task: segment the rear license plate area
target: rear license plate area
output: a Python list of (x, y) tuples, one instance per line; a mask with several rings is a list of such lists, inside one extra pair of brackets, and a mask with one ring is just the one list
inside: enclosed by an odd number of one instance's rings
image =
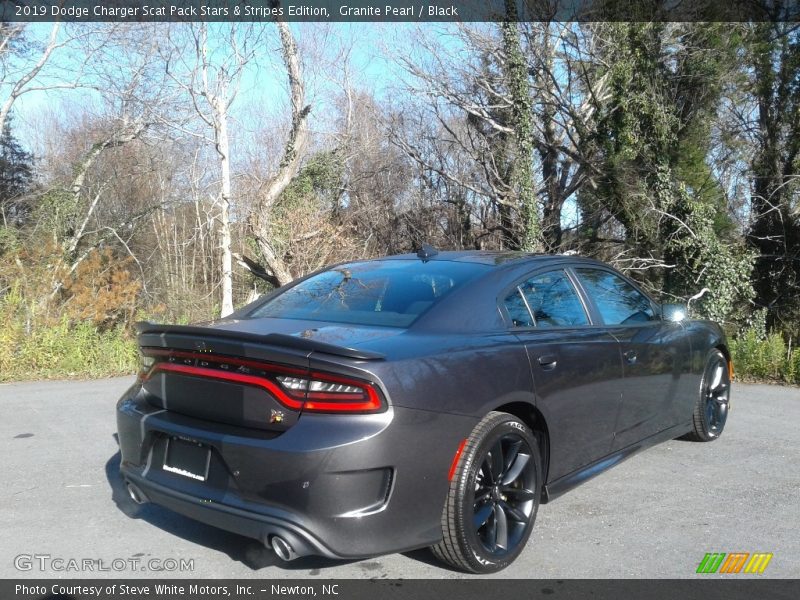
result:
[(197, 442), (174, 437), (167, 438), (162, 470), (199, 481), (207, 481), (211, 456), (210, 448)]

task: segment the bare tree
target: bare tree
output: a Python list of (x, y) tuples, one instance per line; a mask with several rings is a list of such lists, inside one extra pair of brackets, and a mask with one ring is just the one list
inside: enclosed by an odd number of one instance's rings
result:
[(221, 270), (221, 317), (233, 313), (233, 265), (231, 223), (232, 201), (232, 181), (230, 121), (230, 109), (237, 96), (245, 70), (257, 57), (262, 39), (263, 26), (252, 24), (243, 29), (239, 24), (228, 24), (214, 37), (218, 44), (209, 41), (209, 23), (199, 23), (190, 25), (188, 39), (181, 39), (180, 34), (184, 29), (171, 29), (170, 36), (171, 46), (162, 49), (168, 73), (175, 84), (187, 94), (196, 115), (211, 132), (211, 137), (178, 121), (170, 120), (169, 125), (212, 144), (218, 156), (220, 177), (220, 191), (218, 199), (220, 238), (222, 259)]
[(298, 173), (306, 153), (309, 141), (309, 134), (307, 120), (312, 107), (306, 104), (306, 94), (298, 48), (288, 24), (283, 21), (276, 21), (281, 41), (283, 62), (288, 79), (291, 108), (291, 123), (277, 171), (263, 186), (249, 217), (249, 224), (266, 265), (265, 272), (280, 286), (292, 280), (292, 274), (285, 260), (276, 250), (270, 226), (273, 211), (280, 196)]
[[(456, 30), (433, 35), (427, 30), (418, 34), (415, 45), (421, 49), (421, 57), (401, 52), (396, 58), (411, 76), (408, 88), (423, 101), (424, 110), (402, 116), (390, 125), (392, 138), (430, 177), (448, 182), (448, 192), (442, 201), (466, 205), (459, 197), (470, 198), (472, 218), (463, 220), (465, 228), (476, 221), (484, 230), (481, 237), (499, 230), (504, 247), (558, 251), (564, 245), (561, 221), (563, 207), (595, 173), (591, 142), (594, 131), (593, 110), (606, 96), (606, 79), (592, 79), (586, 64), (587, 38), (575, 23), (538, 23), (464, 24)], [(445, 42), (453, 35), (457, 35), (459, 43)]]
[[(113, 34), (116, 26), (100, 25), (73, 25), (65, 28), (60, 22), (54, 22), (45, 40), (31, 40), (26, 35), (26, 23), (5, 23), (0, 26), (0, 132), (18, 99), (28, 93), (47, 90), (70, 89), (93, 85), (84, 76), (92, 63), (96, 52)], [(56, 77), (44, 78), (46, 68), (53, 63), (53, 55), (69, 53), (76, 59), (67, 65), (61, 64)]]
[[(66, 154), (60, 158), (50, 157), (55, 165), (66, 161), (71, 167), (69, 171), (53, 178), (48, 192), (66, 198), (66, 207), (60, 229), (62, 233), (61, 242), (67, 275), (73, 274), (94, 249), (110, 242), (117, 244), (141, 267), (138, 258), (133, 254), (122, 233), (132, 231), (134, 223), (161, 206), (157, 201), (144, 206), (134, 206), (129, 197), (120, 199), (111, 193), (117, 182), (130, 172), (107, 167), (122, 157), (112, 155), (115, 151), (141, 140), (156, 122), (156, 112), (166, 99), (163, 72), (155, 69), (158, 57), (152, 42), (152, 26), (131, 26), (123, 28), (102, 24), (94, 30), (99, 37), (86, 37), (83, 57), (95, 56), (99, 59), (87, 68), (87, 78), (100, 100), (99, 111), (85, 109), (75, 125), (83, 130)], [(64, 277), (54, 270), (51, 298), (55, 297), (65, 284)], [(103, 203), (110, 203), (124, 209), (113, 212)]]
[[(64, 42), (57, 42), (61, 24), (57, 22), (52, 25), (50, 34), (40, 55), (34, 59), (32, 63), (28, 62), (19, 67), (13, 75), (9, 72), (9, 60), (3, 60), (4, 64), (2, 85), (5, 97), (0, 108), (0, 131), (2, 131), (6, 120), (16, 100), (24, 93), (37, 89), (29, 85), (40, 72), (50, 58), (56, 48), (62, 46)], [(17, 24), (3, 26), (2, 37), (0, 41), (0, 50), (3, 54), (10, 53), (15, 43), (21, 39), (25, 30), (24, 25)]]

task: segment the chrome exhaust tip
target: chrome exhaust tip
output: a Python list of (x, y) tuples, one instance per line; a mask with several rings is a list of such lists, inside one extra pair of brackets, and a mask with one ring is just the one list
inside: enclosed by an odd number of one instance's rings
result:
[(128, 482), (126, 486), (127, 491), (129, 496), (133, 502), (140, 505), (148, 502), (147, 498), (144, 494), (137, 486), (132, 483)]
[(279, 536), (273, 535), (270, 540), (270, 545), (277, 556), (284, 561), (290, 561), (297, 558), (297, 554), (288, 542)]

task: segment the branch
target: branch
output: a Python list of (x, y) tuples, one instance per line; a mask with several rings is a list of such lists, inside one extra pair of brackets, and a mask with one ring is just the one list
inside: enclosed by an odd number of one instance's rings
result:
[(277, 288), (281, 285), (277, 277), (272, 273), (268, 271), (261, 265), (249, 258), (239, 253), (233, 252), (232, 255), (239, 265), (246, 269), (253, 275), (266, 281)]
[(38, 74), (49, 59), (52, 53), (57, 46), (56, 41), (60, 27), (60, 23), (56, 22), (52, 27), (50, 37), (44, 52), (37, 63), (22, 77), (13, 85), (8, 97), (0, 110), (0, 132), (2, 132), (6, 120), (16, 99), (22, 94), (25, 87)]
[(278, 172), (275, 177), (271, 180), (263, 194), (258, 208), (260, 212), (265, 213), (271, 208), (297, 173), (308, 142), (308, 136), (307, 119), (312, 107), (305, 104), (305, 88), (303, 82), (297, 47), (289, 26), (284, 21), (277, 21), (283, 50), (283, 58), (288, 77), (292, 109), (292, 118), (291, 127)]

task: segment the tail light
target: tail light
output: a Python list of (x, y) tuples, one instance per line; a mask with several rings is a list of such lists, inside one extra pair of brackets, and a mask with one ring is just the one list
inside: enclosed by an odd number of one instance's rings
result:
[(159, 371), (223, 380), (262, 388), (290, 409), (324, 413), (374, 413), (384, 411), (385, 405), (375, 386), (368, 382), (321, 372), (314, 372), (262, 362), (201, 353), (148, 348), (143, 348), (139, 378), (144, 382)]
[(145, 380), (155, 363), (157, 359), (153, 356), (140, 353), (140, 363), (138, 375), (138, 379), (141, 381)]
[(375, 388), (368, 383), (332, 375), (314, 372), (309, 378), (288, 376), (280, 376), (276, 378), (289, 393), (299, 398), (304, 398), (304, 410), (319, 412), (356, 412), (360, 413), (381, 411), (383, 407), (380, 397)]

